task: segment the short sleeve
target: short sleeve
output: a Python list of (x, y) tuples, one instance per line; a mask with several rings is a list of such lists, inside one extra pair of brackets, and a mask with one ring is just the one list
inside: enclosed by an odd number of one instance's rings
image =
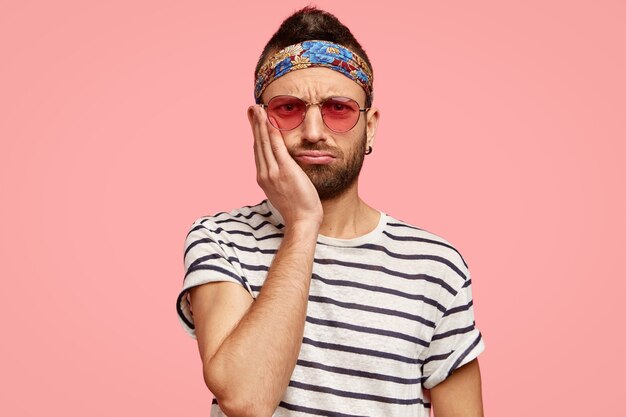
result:
[(451, 303), (436, 324), (435, 330), (429, 347), (422, 352), (421, 359), (423, 360), (422, 375), (424, 379), (423, 386), (428, 389), (432, 388), (450, 376), (454, 371), (477, 357), (485, 348), (484, 342), (481, 333), (475, 326), (471, 281), (468, 268), (462, 268), (466, 278)]
[(213, 232), (218, 228), (207, 218), (197, 219), (192, 226), (185, 239), (184, 246), (184, 264), (185, 272), (182, 288), (177, 298), (176, 306), (179, 319), (184, 328), (191, 337), (195, 338), (195, 329), (192, 310), (189, 300), (189, 288), (212, 282), (219, 282), (228, 281), (241, 285), (251, 294), (253, 294), (241, 270), (235, 257), (226, 255), (227, 243), (224, 241), (225, 237)]

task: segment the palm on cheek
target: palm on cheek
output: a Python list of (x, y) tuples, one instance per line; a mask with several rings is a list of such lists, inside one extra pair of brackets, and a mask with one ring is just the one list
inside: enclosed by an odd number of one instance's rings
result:
[(254, 138), (254, 150), (257, 173), (257, 182), (273, 205), (279, 210), (287, 225), (301, 221), (321, 223), (323, 213), (320, 200), (316, 190), (310, 179), (289, 154), (280, 132), (269, 123), (265, 110), (258, 106), (254, 106), (249, 109), (249, 117), (252, 127)]

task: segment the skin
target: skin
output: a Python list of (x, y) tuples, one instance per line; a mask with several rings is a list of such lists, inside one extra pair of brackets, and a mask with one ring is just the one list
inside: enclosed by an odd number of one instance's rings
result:
[[(190, 290), (198, 343), (206, 385), (217, 398), (221, 408), (229, 417), (252, 416), (258, 417), (271, 416), (278, 405), (293, 372), (302, 341), (314, 254), (318, 234), (343, 239), (358, 237), (373, 230), (379, 222), (380, 213), (362, 201), (358, 193), (358, 179), (346, 188), (343, 193), (331, 199), (320, 199), (317, 190), (324, 178), (315, 175), (311, 162), (297, 158), (301, 149), (323, 148), (336, 156), (324, 171), (336, 172), (355, 156), (361, 157), (366, 145), (372, 147), (380, 114), (375, 107), (362, 115), (353, 130), (342, 133), (331, 132), (324, 124), (318, 107), (311, 106), (302, 125), (291, 131), (279, 131), (270, 125), (265, 110), (258, 105), (248, 108), (248, 118), (253, 132), (257, 182), (271, 202), (281, 214), (285, 223), (284, 237), (269, 269), (263, 288), (255, 302), (241, 286), (228, 282), (209, 283)], [(276, 95), (289, 94), (314, 103), (330, 96), (343, 96), (353, 98), (363, 107), (366, 94), (357, 84), (337, 72), (323, 68), (310, 68), (291, 72), (268, 85), (262, 97), (263, 102)], [(437, 417), (464, 416), (481, 416), (476, 411), (469, 414), (464, 411), (483, 409), (477, 405), (480, 398), (480, 379), (477, 365), (462, 367), (447, 380), (431, 390), (431, 396)], [(255, 361), (248, 361), (250, 351), (255, 351)], [(478, 374), (478, 398), (476, 394), (476, 378)]]
[(431, 398), (434, 415), (437, 417), (483, 417), (483, 410), (481, 386), (481, 379), (478, 361), (479, 360), (475, 359), (459, 368), (448, 378), (431, 389)]
[[(340, 133), (333, 132), (324, 125), (318, 106), (311, 106), (301, 126), (293, 130), (280, 132), (270, 126), (271, 130), (280, 133), (287, 150), (293, 152), (299, 147), (314, 146), (335, 149), (344, 156), (338, 159), (334, 164), (346, 164), (353, 152), (363, 152), (367, 146), (373, 146), (380, 113), (376, 108), (370, 109), (365, 116), (361, 115), (355, 127), (348, 132)], [(265, 104), (272, 97), (284, 94), (300, 97), (307, 102), (318, 102), (330, 96), (343, 96), (355, 99), (363, 108), (365, 101), (365, 91), (354, 82), (335, 71), (324, 68), (310, 68), (305, 70), (294, 71), (276, 80), (267, 87), (262, 96), (262, 100)], [(374, 229), (379, 222), (379, 212), (369, 206), (358, 196), (358, 179), (337, 198), (320, 201), (323, 207), (322, 223), (320, 229), (322, 235), (341, 238), (353, 238), (364, 234)], [(360, 149), (360, 145), (365, 133), (365, 146)], [(300, 167), (308, 170), (304, 163)], [(273, 199), (268, 195), (273, 204)], [(287, 189), (288, 194), (292, 191)]]

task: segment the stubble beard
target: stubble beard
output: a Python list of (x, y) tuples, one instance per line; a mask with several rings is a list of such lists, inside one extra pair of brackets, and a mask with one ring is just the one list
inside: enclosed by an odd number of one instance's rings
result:
[(312, 144), (305, 146), (300, 146), (298, 150), (327, 150), (331, 151), (336, 155), (338, 159), (346, 161), (340, 165), (331, 164), (329, 165), (300, 165), (313, 184), (318, 193), (320, 200), (330, 200), (338, 197), (345, 193), (357, 180), (363, 165), (367, 140), (365, 128), (360, 141), (356, 141), (354, 146), (350, 150), (350, 154), (346, 156), (345, 153), (338, 148), (331, 148)]

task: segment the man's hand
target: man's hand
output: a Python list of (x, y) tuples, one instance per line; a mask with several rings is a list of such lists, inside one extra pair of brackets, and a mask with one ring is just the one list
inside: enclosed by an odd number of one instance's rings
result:
[(302, 221), (321, 224), (323, 215), (322, 206), (316, 189), (306, 174), (290, 155), (280, 132), (270, 124), (265, 110), (258, 105), (248, 108), (248, 117), (254, 134), (254, 150), (257, 173), (257, 182), (273, 205), (277, 208), (284, 220), (287, 227)]

